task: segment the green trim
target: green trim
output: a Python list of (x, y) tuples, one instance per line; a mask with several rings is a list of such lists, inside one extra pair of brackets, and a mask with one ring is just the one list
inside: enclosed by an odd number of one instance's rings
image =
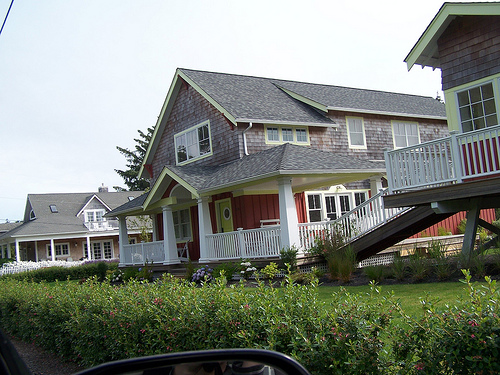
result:
[(436, 15), (416, 43), (405, 59), (409, 71), (415, 64), (436, 68), (440, 68), (440, 63), (438, 59), (433, 59), (432, 56), (437, 49), (437, 41), (453, 19), (457, 16), (477, 16), (500, 15), (500, 3), (444, 3)]
[(311, 99), (305, 97), (290, 90), (284, 88), (278, 85), (276, 85), (277, 87), (293, 98), (306, 104), (313, 107), (326, 113), (328, 112), (327, 107), (326, 105), (322, 104)]

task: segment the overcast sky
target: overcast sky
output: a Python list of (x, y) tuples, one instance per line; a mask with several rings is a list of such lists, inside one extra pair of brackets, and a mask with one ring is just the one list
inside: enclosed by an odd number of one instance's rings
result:
[[(293, 80), (421, 95), (435, 97), (440, 89), (440, 71), (415, 67), (409, 73), (403, 60), (442, 5), (443, 0), (395, 1), (253, 0), (249, 1), (189, 0), (15, 0), (0, 40), (0, 222), (22, 220), (28, 193), (93, 192), (100, 186), (124, 186), (123, 181), (113, 169), (125, 169), (125, 158), (116, 150), (116, 146), (134, 148), (138, 129), (145, 130), (155, 123), (177, 67)], [(0, 0), (0, 18), (2, 22), (12, 0)]]

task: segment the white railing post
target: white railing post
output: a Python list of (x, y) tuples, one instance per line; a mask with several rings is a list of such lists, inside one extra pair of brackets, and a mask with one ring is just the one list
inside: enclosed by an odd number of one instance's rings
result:
[(243, 228), (237, 228), (237, 231), (240, 249), (242, 259), (247, 257), (247, 253), (245, 240), (243, 230)]
[(450, 132), (450, 142), (452, 158), (452, 169), (457, 183), (461, 183), (463, 178), (462, 169), (462, 161), (459, 142), (458, 141), (458, 131), (455, 130)]
[(387, 180), (391, 182), (388, 184), (389, 188), (389, 192), (392, 193), (392, 187), (394, 183), (392, 167), (390, 166), (394, 163), (391, 163), (391, 157), (388, 149), (384, 149), (384, 157), (386, 166)]

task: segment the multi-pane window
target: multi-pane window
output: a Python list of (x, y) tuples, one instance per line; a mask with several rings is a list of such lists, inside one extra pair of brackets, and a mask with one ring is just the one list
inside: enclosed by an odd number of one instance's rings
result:
[(86, 222), (100, 222), (104, 220), (103, 217), (105, 213), (105, 210), (101, 209), (98, 209), (94, 210), (86, 210), (85, 212)]
[[(55, 252), (55, 257), (68, 256), (70, 255), (69, 243), (62, 243), (60, 244), (54, 244)], [(51, 245), (47, 243), (47, 257), (50, 258), (52, 257)]]
[(354, 192), (350, 191), (340, 192), (342, 193), (326, 192), (320, 192), (307, 194), (307, 206), (309, 217), (309, 222), (321, 221), (326, 219), (335, 220), (347, 213), (367, 200), (367, 191), (358, 191)]
[(457, 93), (458, 106), (462, 131), (464, 132), (481, 129), (489, 126), (493, 126), (498, 124), (497, 112), (495, 102), (493, 86), (491, 82), (486, 84), (462, 91)]
[(355, 148), (365, 148), (365, 138), (363, 120), (362, 118), (347, 117), (348, 136), (349, 142), (350, 147)]
[[(95, 242), (91, 242), (92, 259), (112, 259), (114, 254), (113, 253), (113, 248), (112, 241), (99, 241)], [(84, 252), (84, 256), (88, 256), (88, 251), (87, 244), (85, 241), (83, 244)]]
[(267, 130), (267, 140), (273, 142), (279, 142), (279, 132), (278, 128), (274, 127), (268, 127)]
[(412, 123), (392, 121), (393, 128), (393, 132), (395, 147), (400, 148), (414, 145), (419, 143), (419, 132), (417, 123)]
[(267, 126), (266, 124), (265, 130), (266, 138), (266, 142), (273, 143), (286, 143), (309, 144), (308, 136), (307, 128), (303, 127), (294, 127), (272, 126)]
[(312, 195), (308, 195), (308, 203), (309, 221), (312, 222), (320, 221), (322, 220), (321, 215), (321, 196), (316, 194)]
[(293, 130), (290, 128), (282, 128), (282, 136), (283, 142), (292, 142), (294, 141), (293, 134)]
[(207, 155), (211, 154), (210, 127), (209, 121), (205, 122), (178, 134), (174, 136), (175, 147), (176, 151), (177, 163), (182, 163), (200, 158)]
[(307, 143), (308, 141), (307, 136), (307, 132), (305, 128), (296, 128), (295, 131), (298, 144), (299, 143)]
[(189, 209), (185, 209), (181, 210), (172, 212), (173, 216), (175, 236), (177, 240), (187, 240), (191, 239), (191, 225), (190, 220)]

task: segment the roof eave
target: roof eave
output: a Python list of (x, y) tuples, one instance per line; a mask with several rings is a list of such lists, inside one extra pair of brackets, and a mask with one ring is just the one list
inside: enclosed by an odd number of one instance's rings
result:
[(482, 16), (499, 14), (499, 3), (444, 3), (436, 15), (427, 27), (414, 46), (403, 61), (407, 63), (407, 69), (410, 70), (416, 64), (420, 65), (423, 67), (427, 66), (435, 69), (440, 67), (440, 63), (439, 58), (432, 57), (437, 50), (437, 41), (452, 20), (459, 16), (473, 15)]
[(380, 115), (393, 116), (413, 118), (431, 119), (438, 120), (445, 120), (447, 119), (446, 115), (441, 116), (435, 115), (411, 114), (396, 112), (381, 111), (375, 110), (360, 109), (354, 108), (337, 107), (333, 107), (329, 106), (328, 110), (334, 111), (338, 111), (358, 113), (363, 113)]
[(270, 125), (278, 125), (301, 126), (325, 127), (337, 128), (340, 126), (338, 124), (332, 121), (331, 123), (327, 123), (305, 122), (298, 121), (278, 120), (263, 119), (249, 118), (236, 118), (236, 121), (240, 123), (258, 123)]

